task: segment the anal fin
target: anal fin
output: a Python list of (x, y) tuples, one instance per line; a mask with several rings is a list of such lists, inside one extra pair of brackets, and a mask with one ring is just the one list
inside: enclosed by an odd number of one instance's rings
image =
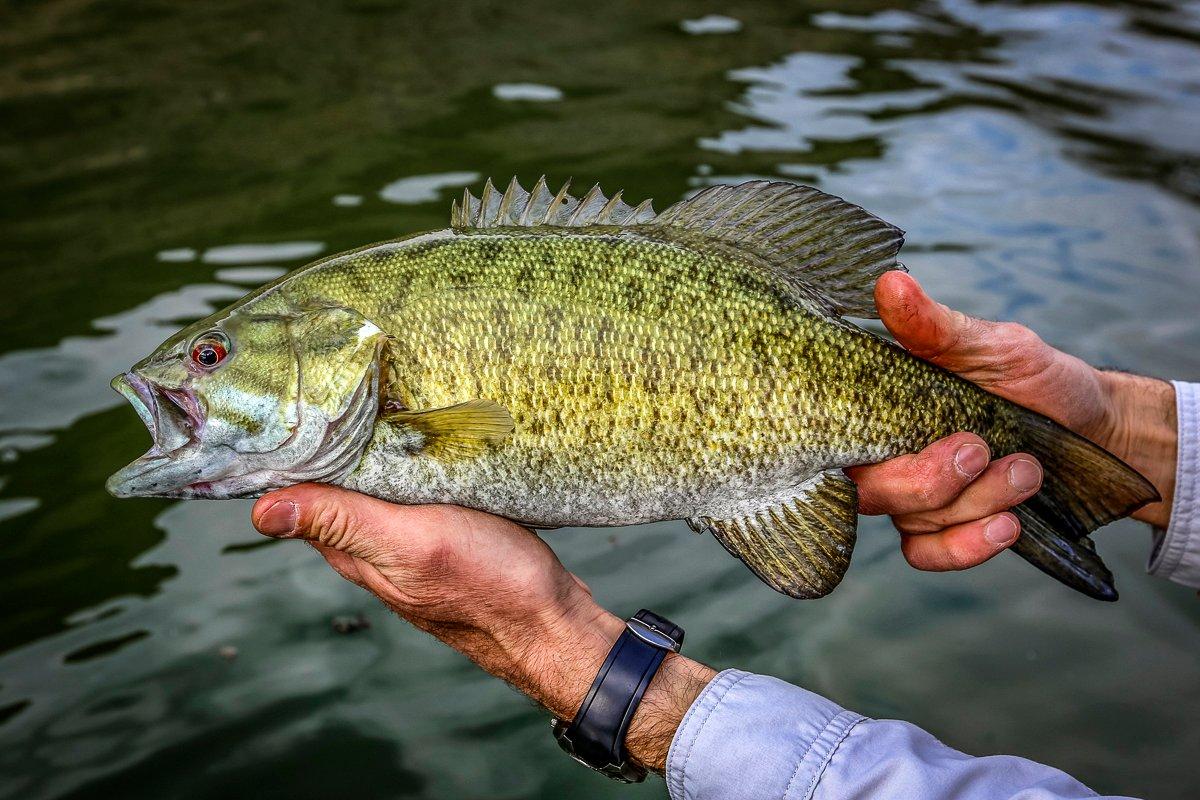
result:
[(856, 538), (857, 520), (857, 487), (839, 470), (829, 470), (798, 486), (792, 498), (772, 504), (738, 518), (723, 519), (700, 517), (688, 521), (694, 530), (710, 532), (733, 555), (740, 559), (762, 580), (777, 591), (799, 599), (810, 599), (825, 596), (837, 586), (849, 565)]

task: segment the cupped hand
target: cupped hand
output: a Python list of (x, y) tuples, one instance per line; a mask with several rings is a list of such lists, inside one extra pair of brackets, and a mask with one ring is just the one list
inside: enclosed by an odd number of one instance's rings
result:
[(518, 651), (528, 647), (530, 629), (546, 637), (568, 636), (573, 624), (585, 628), (605, 613), (594, 602), (585, 584), (565, 569), (551, 549), (532, 531), (508, 520), (485, 513), (450, 505), (399, 506), (340, 488), (308, 483), (274, 492), (257, 501), (251, 519), (261, 532), (278, 538), (306, 539), (342, 577), (372, 592), (405, 619), (472, 657), (487, 652), (486, 669), (518, 685), (525, 683), (529, 660), (539, 654)]
[[(406, 620), (463, 653), (488, 672), (508, 682), (562, 718), (572, 718), (625, 623), (596, 604), (587, 586), (564, 567), (554, 553), (534, 532), (509, 520), (469, 509), (445, 505), (401, 506), (328, 485), (304, 484), (273, 492), (259, 499), (251, 514), (256, 529), (271, 537), (308, 541), (342, 577), (370, 591)], [(687, 708), (715, 673), (698, 662), (672, 654), (662, 665), (631, 724), (626, 743), (634, 757), (651, 769), (662, 770), (671, 738)]]
[[(931, 300), (909, 274), (889, 271), (878, 280), (874, 293), (881, 320), (899, 343), (914, 355), (955, 373), (989, 391), (1042, 414), (1101, 445), (1139, 470), (1157, 486), (1165, 501), (1142, 508), (1134, 517), (1164, 527), (1168, 521), (1174, 474), (1174, 399), (1171, 384), (1138, 376), (1095, 369), (1082, 360), (1047, 345), (1033, 331), (1015, 323), (997, 323), (972, 318)], [(926, 570), (964, 569), (982, 563), (1013, 543), (1019, 535), (1019, 520), (1007, 510), (1034, 495), (1042, 483), (1042, 469), (1033, 456), (1019, 452), (992, 461), (986, 442), (972, 433), (957, 433), (934, 443), (920, 453), (846, 471), (859, 487), (861, 513), (890, 515), (901, 534), (901, 548), (911, 565)]]

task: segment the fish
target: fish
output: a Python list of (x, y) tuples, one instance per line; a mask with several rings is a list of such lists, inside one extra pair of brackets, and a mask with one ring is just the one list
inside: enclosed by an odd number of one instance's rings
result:
[(873, 283), (895, 268), (904, 232), (842, 198), (797, 183), (762, 181), (710, 186), (656, 214), (649, 200), (633, 206), (594, 187), (581, 198), (549, 188), (544, 177), (528, 192), (514, 178), (502, 193), (490, 181), (452, 204), (450, 226), (334, 255), (303, 266), (183, 329), (111, 383), (135, 409), (153, 437), (151, 449), (107, 480), (115, 497), (238, 498), (308, 481), (333, 484), (401, 504), (447, 503), (475, 508), (543, 529), (685, 520), (696, 533), (709, 533), (771, 588), (797, 599), (821, 598), (837, 587), (849, 565), (857, 533), (857, 489), (843, 469), (912, 453), (957, 430), (980, 434), (995, 456), (1031, 452), (1045, 469), (1042, 490), (1013, 509), (1023, 529), (1012, 550), (1058, 581), (1095, 599), (1116, 600), (1113, 577), (1094, 548), (1090, 532), (1159, 498), (1151, 483), (1115, 456), (1054, 422), (919, 358), (852, 321), (876, 318)]

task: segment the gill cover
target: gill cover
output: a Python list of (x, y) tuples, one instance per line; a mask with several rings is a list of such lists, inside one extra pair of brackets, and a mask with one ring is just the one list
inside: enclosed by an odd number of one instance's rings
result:
[[(258, 496), (268, 490), (299, 482), (337, 480), (354, 468), (369, 438), (378, 411), (380, 355), (387, 338), (381, 329), (353, 310), (334, 305), (299, 308), (286, 313), (256, 314), (247, 306), (202, 320), (166, 342), (151, 356), (112, 383), (130, 401), (151, 430), (155, 442), (147, 453), (108, 479), (108, 489), (113, 495), (222, 498)], [(190, 361), (193, 341), (217, 330), (230, 341), (230, 353), (217, 367), (206, 371)], [(196, 409), (186, 420), (177, 412), (181, 405)]]

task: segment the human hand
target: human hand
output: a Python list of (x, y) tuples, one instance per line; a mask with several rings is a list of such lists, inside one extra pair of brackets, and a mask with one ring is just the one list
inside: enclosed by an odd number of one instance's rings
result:
[[(566, 569), (552, 551), (534, 532), (513, 522), (478, 511), (447, 505), (400, 506), (335, 487), (306, 483), (270, 493), (257, 501), (251, 515), (256, 528), (267, 536), (307, 540), (342, 577), (370, 591), (403, 618), (466, 655), (486, 671), (510, 683), (561, 718), (572, 719), (624, 623), (598, 605), (585, 584)], [(625, 741), (632, 756), (646, 767), (662, 771), (672, 737), (688, 707), (715, 673), (705, 666), (673, 653), (665, 660), (636, 712)]]
[[(1015, 323), (998, 323), (975, 319), (933, 301), (910, 275), (896, 271), (884, 274), (876, 283), (875, 297), (882, 321), (898, 342), (913, 354), (955, 373), (992, 392), (1046, 416), (1111, 451), (1151, 480), (1164, 500), (1136, 511), (1133, 517), (1164, 528), (1169, 520), (1174, 484), (1176, 433), (1174, 390), (1169, 383), (1130, 374), (1099, 370), (1044, 343), (1033, 331)], [(1007, 510), (1035, 494), (1041, 483), (1041, 468), (1033, 456), (1019, 452), (991, 462), (985, 441), (971, 433), (958, 433), (934, 443), (920, 453), (846, 471), (859, 487), (862, 514), (889, 514), (900, 532), (903, 554), (914, 567), (929, 570), (963, 569), (984, 562), (1016, 540), (1020, 522)]]

